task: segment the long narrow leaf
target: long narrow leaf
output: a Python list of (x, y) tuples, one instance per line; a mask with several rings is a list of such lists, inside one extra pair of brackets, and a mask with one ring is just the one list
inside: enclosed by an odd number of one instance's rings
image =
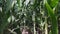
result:
[(54, 14), (52, 9), (51, 8), (48, 3), (45, 4), (47, 11), (48, 9), (48, 14), (50, 15), (52, 23), (51, 22), (52, 28), (51, 32), (53, 32), (50, 34), (58, 34), (58, 27), (57, 20), (55, 14)]
[(47, 0), (49, 5), (53, 8), (56, 6), (57, 6), (59, 0)]
[(6, 0), (5, 11), (7, 12), (13, 7), (15, 2), (13, 1), (15, 0)]
[(4, 13), (2, 13), (3, 15), (2, 19), (3, 19), (0, 26), (0, 34), (3, 34), (3, 31), (8, 24), (7, 20), (9, 16), (8, 14), (5, 14), (13, 7), (14, 3), (13, 1), (15, 0), (6, 0), (6, 4), (5, 5), (4, 2), (4, 0), (3, 0), (2, 4), (2, 6), (4, 3), (4, 7), (3, 6), (2, 10)]

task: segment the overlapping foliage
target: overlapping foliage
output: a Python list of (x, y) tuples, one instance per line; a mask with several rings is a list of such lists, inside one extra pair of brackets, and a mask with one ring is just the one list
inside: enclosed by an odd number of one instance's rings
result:
[[(49, 25), (47, 26), (46, 24), (48, 24), (49, 22), (47, 23), (47, 21), (49, 21), (49, 20), (47, 20), (48, 19), (48, 16), (51, 18), (51, 21), (52, 23), (50, 23), (52, 27), (49, 28), (53, 28), (51, 29), (52, 34), (58, 34), (57, 30), (58, 30), (57, 19), (56, 19), (55, 11), (58, 4), (58, 0), (44, 0), (44, 1), (41, 0), (1, 0), (1, 3), (0, 4), (1, 4), (0, 19), (1, 20), (1, 24), (0, 24), (0, 34), (5, 34), (5, 33), (3, 33), (6, 28), (8, 30), (10, 31), (10, 29), (9, 28), (11, 28), (11, 30), (12, 32), (11, 33), (15, 32), (15, 34), (17, 33), (17, 34), (21, 34), (20, 31), (18, 30), (20, 32), (18, 33), (14, 31), (15, 29), (18, 29), (21, 28), (21, 26), (23, 26), (23, 28), (25, 28), (25, 26), (28, 26), (28, 28), (30, 28), (30, 30), (33, 32), (34, 31), (34, 34), (36, 33), (35, 31), (36, 31), (36, 29), (38, 29), (39, 28), (39, 30), (41, 30), (42, 31), (42, 33), (40, 32), (42, 34), (46, 33), (46, 34), (49, 34), (47, 33), (48, 31), (47, 32), (43, 32), (44, 30), (48, 30), (48, 27)], [(45, 11), (45, 8), (48, 9)], [(44, 1), (48, 1), (44, 3)], [(48, 16), (47, 16), (47, 12), (48, 12)], [(47, 29), (45, 29), (47, 27)], [(45, 6), (47, 6), (45, 7)], [(48, 11), (46, 12), (46, 11)], [(14, 25), (12, 26), (12, 25)], [(13, 28), (12, 28), (13, 27)], [(13, 30), (13, 31), (12, 31)]]

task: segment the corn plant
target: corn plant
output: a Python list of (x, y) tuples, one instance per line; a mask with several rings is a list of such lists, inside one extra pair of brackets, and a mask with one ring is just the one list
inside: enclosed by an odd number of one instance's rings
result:
[[(7, 20), (9, 16), (8, 12), (11, 10), (12, 7), (13, 7), (14, 3), (13, 0), (6, 0), (6, 1), (5, 0), (2, 0), (2, 16), (1, 17), (2, 17), (2, 19), (4, 19), (4, 20), (2, 20), (1, 25), (0, 25), (0, 34), (3, 34), (3, 31), (8, 24), (8, 22)], [(5, 3), (7, 3), (5, 4)], [(3, 17), (2, 16), (3, 16)]]
[(54, 12), (55, 10), (54, 9), (57, 5), (58, 4), (58, 0), (44, 0), (45, 2), (45, 6), (48, 12), (48, 14), (50, 17), (52, 22), (51, 25), (52, 25), (51, 30), (51, 34), (58, 34), (58, 28), (57, 19)]

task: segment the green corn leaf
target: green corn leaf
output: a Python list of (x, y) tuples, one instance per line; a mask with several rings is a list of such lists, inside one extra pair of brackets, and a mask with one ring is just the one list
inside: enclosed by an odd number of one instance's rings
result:
[(7, 12), (13, 7), (15, 2), (13, 1), (15, 0), (6, 0), (5, 11)]
[(51, 8), (48, 3), (45, 4), (47, 11), (48, 9), (48, 13), (50, 16), (52, 23), (51, 22), (52, 27), (51, 30), (52, 28), (51, 33), (52, 34), (58, 34), (58, 27), (57, 20), (55, 14), (54, 14), (52, 9)]
[(4, 0), (3, 0), (2, 4), (5, 6), (2, 8), (3, 14), (2, 12), (3, 16), (2, 19), (3, 19), (0, 26), (0, 34), (3, 34), (3, 31), (8, 24), (7, 20), (9, 16), (9, 14), (7, 12), (12, 8), (14, 4), (14, 0), (6, 0), (6, 5), (4, 2)]
[(53, 7), (57, 6), (59, 0), (47, 0), (49, 5), (52, 7), (50, 8), (55, 8)]

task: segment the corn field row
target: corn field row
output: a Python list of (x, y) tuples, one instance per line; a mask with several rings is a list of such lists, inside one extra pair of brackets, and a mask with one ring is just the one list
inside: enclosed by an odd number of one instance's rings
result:
[(0, 0), (0, 34), (60, 34), (60, 0)]

